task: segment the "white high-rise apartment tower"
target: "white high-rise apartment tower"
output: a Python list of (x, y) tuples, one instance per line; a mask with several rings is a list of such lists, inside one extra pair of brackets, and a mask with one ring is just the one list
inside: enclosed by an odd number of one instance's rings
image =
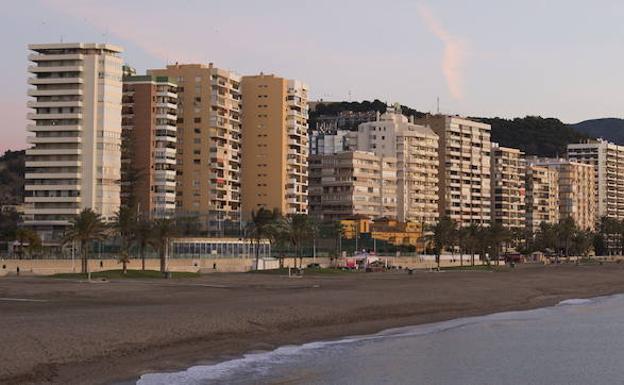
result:
[(35, 98), (27, 103), (32, 110), (28, 115), (30, 122), (26, 129), (34, 134), (27, 138), (32, 147), (26, 151), (25, 194), (25, 224), (36, 229), (46, 244), (58, 240), (72, 219), (84, 208), (91, 208), (106, 220), (112, 219), (120, 205), (121, 126), (122, 70), (121, 48), (110, 44), (77, 43), (29, 44), (31, 52), (28, 58), (33, 64), (28, 69), (32, 75), (27, 82), (35, 87), (28, 90), (28, 95)]

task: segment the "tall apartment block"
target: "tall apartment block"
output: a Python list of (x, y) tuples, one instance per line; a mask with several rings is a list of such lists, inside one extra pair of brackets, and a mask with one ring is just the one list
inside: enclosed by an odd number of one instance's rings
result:
[(281, 78), (273, 75), (260, 74), (256, 76), (244, 76), (242, 80), (242, 96), (244, 111), (242, 121), (243, 139), (242, 184), (242, 209), (244, 218), (249, 220), (252, 212), (262, 208), (279, 210), (283, 215), (296, 214), (304, 214), (308, 212), (308, 156), (309, 152), (308, 133), (308, 87), (300, 81)]
[(491, 156), (491, 173), (492, 217), (492, 221), (500, 224), (505, 228), (511, 230), (522, 230), (525, 226), (525, 180), (526, 164), (523, 152), (517, 149), (497, 146), (499, 145), (493, 142)]
[(595, 181), (594, 183), (597, 219), (604, 216), (619, 219), (624, 219), (624, 146), (617, 145), (601, 139), (598, 139), (576, 144), (569, 144), (567, 147), (567, 153), (568, 159), (573, 161), (593, 165), (595, 172)]
[(411, 122), (395, 108), (389, 107), (386, 113), (377, 116), (377, 120), (360, 124), (357, 132), (350, 133), (355, 139), (354, 144), (357, 150), (372, 152), (381, 157), (396, 158), (397, 164), (397, 216), (399, 221), (404, 222), (409, 220), (429, 224), (435, 223), (438, 218), (438, 137), (431, 129)]
[(148, 218), (174, 217), (176, 208), (176, 176), (177, 114), (177, 86), (166, 77), (147, 75), (145, 76), (126, 76), (123, 80), (122, 137), (122, 165), (121, 202), (123, 206), (130, 207)]
[(148, 70), (148, 75), (167, 77), (178, 86), (177, 145), (177, 173), (176, 204), (179, 215), (197, 217), (205, 231), (213, 235), (221, 235), (230, 229), (238, 229), (240, 224), (241, 162), (241, 77), (235, 73), (215, 67), (211, 64), (207, 66), (199, 64), (175, 64), (163, 69)]
[(439, 137), (439, 165), (440, 169), (439, 208), (439, 216), (447, 216), (462, 226), (467, 226), (472, 223), (476, 224), (489, 225), (491, 220), (491, 169), (490, 160), (491, 154), (490, 125), (455, 116), (435, 115), (429, 115), (416, 120), (416, 123), (430, 127)]
[(318, 218), (337, 220), (357, 216), (366, 216), (371, 219), (383, 217), (397, 218), (397, 158), (378, 156), (371, 152), (359, 151), (349, 151), (323, 155), (314, 155), (310, 157), (310, 213)]
[(349, 135), (350, 131), (343, 130), (339, 130), (332, 133), (326, 133), (319, 131), (313, 131), (310, 135), (310, 155), (329, 155), (344, 151), (348, 151), (352, 146), (350, 146)]
[(120, 207), (121, 128), (122, 70), (121, 48), (108, 44), (77, 43), (33, 44), (28, 46), (32, 53), (27, 57), (33, 64), (27, 68), (32, 75), (27, 82), (34, 86), (27, 94), (35, 99), (28, 102), (28, 107), (34, 110), (26, 116), (32, 121), (26, 129), (34, 134), (27, 138), (32, 147), (26, 151), (25, 202), (28, 206), (24, 219), (26, 225), (34, 227), (40, 234), (45, 243), (50, 244), (59, 239), (71, 220), (84, 208), (89, 208), (102, 215), (105, 220), (111, 220)]
[(526, 168), (526, 194), (525, 198), (526, 220), (526, 230), (534, 233), (538, 231), (541, 223), (554, 224), (559, 223), (559, 203), (558, 170), (544, 166), (540, 166), (529, 164)]
[(578, 227), (584, 230), (594, 230), (596, 222), (595, 195), (594, 187), (595, 177), (594, 167), (589, 164), (584, 164), (562, 159), (539, 159), (533, 162), (535, 165), (548, 167), (557, 170), (558, 174), (559, 206), (559, 219), (572, 218)]

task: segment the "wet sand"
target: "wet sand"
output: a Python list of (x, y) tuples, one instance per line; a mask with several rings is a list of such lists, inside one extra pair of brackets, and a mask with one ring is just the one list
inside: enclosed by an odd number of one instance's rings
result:
[(17, 277), (0, 279), (0, 384), (109, 384), (138, 377), (141, 373), (185, 368), (194, 364), (232, 357), (248, 351), (267, 350), (286, 344), (295, 344), (350, 335), (367, 334), (390, 328), (511, 310), (520, 310), (553, 305), (564, 299), (592, 297), (624, 292), (624, 266), (615, 263), (602, 266), (525, 266), (501, 272), (468, 271), (428, 272), (349, 273), (332, 275), (307, 276), (300, 279), (261, 274), (213, 274), (194, 279), (113, 281), (108, 283), (91, 283), (43, 278)]

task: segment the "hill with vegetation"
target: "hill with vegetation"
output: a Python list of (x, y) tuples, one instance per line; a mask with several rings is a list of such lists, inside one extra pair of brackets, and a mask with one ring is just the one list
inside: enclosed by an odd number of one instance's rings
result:
[[(557, 156), (563, 156), (566, 152), (567, 143), (575, 143), (585, 139), (598, 136), (591, 133), (583, 133), (555, 118), (545, 118), (533, 116), (528, 117), (511, 119), (473, 117), (472, 119), (490, 124), (492, 128), (492, 141), (506, 147), (518, 148), (529, 155), (546, 156), (550, 157)], [(337, 116), (345, 112), (361, 113), (370, 111), (384, 113), (387, 108), (386, 104), (378, 99), (373, 101), (351, 102), (318, 102), (310, 113), (310, 128), (315, 129), (318, 118), (325, 118), (329, 116)], [(426, 114), (410, 107), (401, 105), (401, 110), (404, 115), (409, 116), (421, 117)], [(624, 120), (622, 120), (622, 132), (624, 141)], [(358, 127), (349, 127), (350, 130)]]
[(20, 204), (23, 200), (24, 177), (25, 167), (25, 151), (15, 151), (7, 150), (4, 155), (0, 157), (0, 200), (1, 204)]
[(574, 130), (587, 135), (598, 138), (602, 138), (609, 141), (620, 145), (624, 145), (624, 119), (612, 118), (604, 118), (600, 119), (595, 119), (587, 120), (574, 124), (568, 125)]
[(523, 151), (528, 155), (546, 156), (551, 157), (566, 155), (566, 146), (570, 143), (575, 143), (590, 138), (591, 136), (577, 131), (559, 120), (555, 118), (545, 118), (533, 116), (529, 116), (522, 118), (509, 119), (495, 118), (472, 118), (491, 125), (492, 129), (491, 136), (491, 140), (500, 144), (501, 146), (517, 148)]

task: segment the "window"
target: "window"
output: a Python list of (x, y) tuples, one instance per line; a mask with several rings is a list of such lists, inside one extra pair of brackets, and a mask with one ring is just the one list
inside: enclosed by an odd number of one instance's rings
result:
[(199, 117), (195, 117), (194, 119), (194, 123), (201, 123), (201, 118)]

